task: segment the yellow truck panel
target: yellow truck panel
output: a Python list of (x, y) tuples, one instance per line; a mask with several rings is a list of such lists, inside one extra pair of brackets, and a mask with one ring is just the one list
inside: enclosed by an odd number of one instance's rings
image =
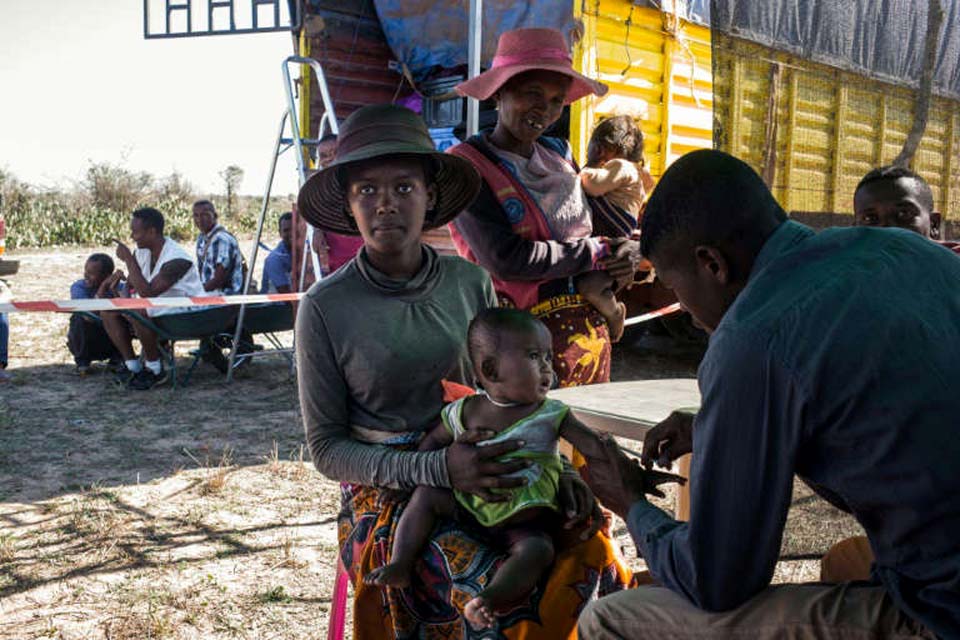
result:
[[(752, 43), (719, 34), (714, 45), (714, 87), (716, 103), (717, 147), (749, 162), (767, 181), (779, 201), (788, 211), (805, 214), (852, 214), (853, 191), (862, 176), (872, 168), (891, 163), (901, 150), (914, 121), (915, 91), (810, 61)], [(937, 209), (954, 220), (960, 213), (960, 173), (957, 134), (960, 123), (960, 102), (934, 96), (924, 137), (911, 166), (931, 184)]]
[[(602, 98), (591, 97), (574, 104), (571, 110), (571, 138), (575, 159), (583, 163), (591, 129), (603, 116), (629, 114), (642, 118), (648, 166), (655, 178), (677, 157), (698, 148), (716, 147), (746, 160), (765, 178), (782, 206), (789, 211), (804, 214), (851, 214), (854, 186), (868, 170), (891, 162), (900, 151), (913, 124), (915, 90), (864, 77), (721, 34), (712, 44), (710, 29), (678, 19), (672, 13), (634, 6), (629, 0), (574, 0), (574, 11), (583, 24), (583, 36), (573, 53), (579, 71), (609, 84), (610, 92)], [(911, 166), (931, 184), (938, 210), (951, 219), (960, 218), (960, 101), (934, 96), (926, 132)]]

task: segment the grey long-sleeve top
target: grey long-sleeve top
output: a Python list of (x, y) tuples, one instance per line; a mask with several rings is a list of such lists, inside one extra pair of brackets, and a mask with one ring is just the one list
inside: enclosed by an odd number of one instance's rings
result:
[(480, 311), (497, 303), (491, 281), (484, 270), (460, 258), (439, 255), (424, 244), (424, 261), (420, 272), (408, 281), (393, 281), (372, 267), (363, 252), (333, 275), (315, 284), (301, 302), (296, 329), (300, 400), (309, 450), (317, 470), (333, 480), (385, 487), (449, 486), (444, 452), (399, 451), (382, 443), (410, 440), (435, 425), (443, 404), (441, 378), (470, 385), (472, 378), (466, 351), (466, 332), (470, 321)]

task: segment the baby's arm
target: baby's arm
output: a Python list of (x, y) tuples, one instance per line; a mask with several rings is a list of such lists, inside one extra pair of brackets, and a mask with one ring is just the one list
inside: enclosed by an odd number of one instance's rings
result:
[(559, 429), (559, 435), (566, 440), (586, 458), (596, 457), (604, 454), (604, 449), (599, 435), (576, 418), (572, 411), (568, 412)]
[[(560, 426), (559, 435), (569, 441), (587, 460), (588, 471), (592, 460), (608, 458), (609, 453), (604, 442), (604, 438), (578, 420), (570, 411)], [(686, 479), (675, 474), (645, 469), (639, 465), (638, 461), (634, 460), (637, 471), (637, 477), (641, 483), (640, 489), (646, 494), (650, 494), (663, 498), (664, 494), (658, 487), (663, 484), (670, 483), (686, 484)], [(593, 481), (587, 480), (588, 484), (593, 485)], [(615, 448), (619, 451), (619, 447), (614, 443)]]
[(606, 162), (602, 167), (592, 168), (588, 167), (581, 169), (580, 176), (584, 191), (591, 196), (602, 196), (609, 192), (626, 185), (632, 184), (640, 180), (639, 172), (634, 164), (622, 159), (616, 159)]

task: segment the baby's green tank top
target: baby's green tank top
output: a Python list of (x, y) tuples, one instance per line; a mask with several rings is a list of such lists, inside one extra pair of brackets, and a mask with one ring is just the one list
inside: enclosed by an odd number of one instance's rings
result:
[[(559, 428), (570, 409), (558, 400), (546, 399), (536, 411), (503, 430), (492, 439), (482, 442), (477, 446), (487, 446), (511, 439), (525, 440), (525, 447), (500, 457), (501, 461), (517, 458), (522, 458), (533, 462), (530, 466), (507, 477), (524, 477), (528, 484), (519, 488), (499, 491), (511, 495), (511, 500), (500, 503), (489, 503), (474, 495), (455, 491), (456, 500), (475, 517), (479, 523), (486, 527), (495, 526), (525, 509), (536, 507), (546, 507), (558, 511), (557, 498), (558, 482), (563, 466), (558, 450)], [(445, 426), (455, 440), (464, 430), (462, 413), (466, 398), (462, 398), (445, 406), (441, 414)]]

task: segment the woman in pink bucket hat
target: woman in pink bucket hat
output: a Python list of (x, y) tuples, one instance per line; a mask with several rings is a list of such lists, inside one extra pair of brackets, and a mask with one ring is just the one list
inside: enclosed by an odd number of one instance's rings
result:
[[(575, 71), (564, 35), (554, 29), (516, 29), (502, 34), (490, 70), (457, 86), (458, 93), (481, 100), (495, 98), (499, 117), (493, 132), (478, 134), (447, 151), (472, 163), (483, 179), (478, 197), (448, 226), (459, 255), (484, 267), (490, 273), (501, 304), (529, 310), (549, 327), (553, 338), (554, 366), (561, 387), (610, 381), (611, 334), (603, 316), (576, 291), (586, 274), (631, 280), (639, 260), (639, 245), (628, 237), (637, 224), (633, 218), (600, 198), (590, 198), (583, 191), (567, 140), (544, 136), (544, 132), (561, 117), (564, 106), (588, 95), (604, 95), (607, 87)], [(537, 598), (535, 614), (520, 614), (501, 619), (499, 629), (505, 638), (574, 638), (579, 603), (569, 599), (563, 586), (575, 580), (578, 592), (598, 597), (627, 587), (631, 574), (621, 565), (607, 538), (598, 534), (586, 542), (559, 553), (549, 580)]]
[(500, 36), (497, 50), (490, 69), (476, 77), (459, 84), (455, 89), (462, 95), (482, 100), (490, 99), (510, 78), (527, 71), (540, 71), (551, 72), (571, 78), (563, 104), (569, 104), (590, 94), (602, 96), (608, 91), (606, 85), (582, 75), (572, 68), (572, 59), (564, 37), (558, 30), (539, 28), (509, 30)]
[[(495, 98), (499, 117), (492, 132), (479, 134), (447, 151), (471, 162), (484, 180), (478, 198), (449, 227), (459, 254), (489, 270), (501, 303), (527, 309), (549, 326), (554, 340), (554, 365), (561, 387), (610, 381), (611, 330), (603, 316), (585, 299), (577, 285), (586, 290), (589, 281), (631, 281), (639, 259), (639, 244), (628, 238), (637, 225), (634, 219), (602, 198), (592, 198), (583, 191), (567, 140), (544, 136), (544, 132), (561, 117), (564, 106), (589, 95), (604, 95), (608, 87), (574, 70), (567, 43), (559, 30), (533, 28), (508, 31), (501, 35), (491, 69), (457, 86), (458, 93), (482, 100)], [(622, 322), (613, 332), (622, 331)]]

